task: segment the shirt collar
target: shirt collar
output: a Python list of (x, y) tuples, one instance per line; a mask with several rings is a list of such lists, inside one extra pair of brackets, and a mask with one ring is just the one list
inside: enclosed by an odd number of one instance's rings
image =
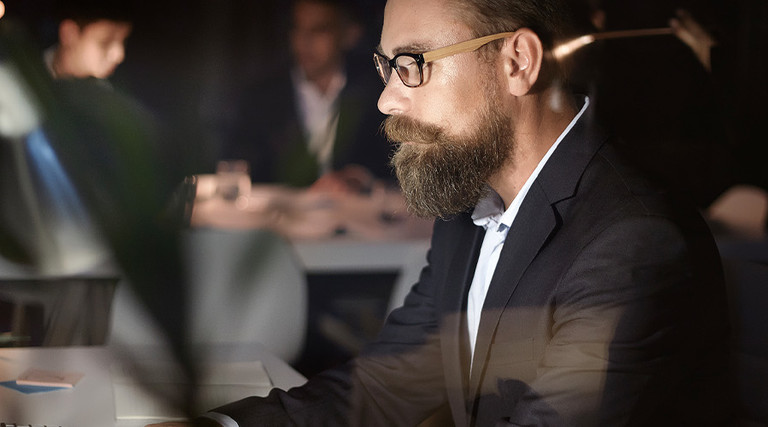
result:
[(480, 199), (476, 205), (471, 217), (475, 225), (484, 227), (486, 229), (493, 225), (497, 225), (504, 211), (504, 206), (503, 201), (496, 191), (489, 187), (486, 196)]
[(333, 77), (326, 93), (321, 93), (319, 89), (311, 82), (306, 78), (306, 74), (299, 68), (297, 67), (292, 70), (291, 75), (293, 81), (299, 92), (306, 96), (312, 96), (318, 99), (326, 100), (330, 102), (335, 101), (345, 86), (347, 81), (346, 73), (341, 68), (336, 72)]
[(585, 96), (583, 99), (583, 104), (580, 110), (546, 153), (513, 200), (508, 209), (504, 210), (504, 206), (503, 201), (496, 191), (489, 188), (488, 194), (479, 200), (471, 216), (473, 221), (476, 226), (480, 226), (487, 230), (492, 229), (499, 231), (508, 230), (511, 226), (524, 199), (531, 186), (548, 160), (564, 138), (583, 115), (590, 103), (589, 98)]

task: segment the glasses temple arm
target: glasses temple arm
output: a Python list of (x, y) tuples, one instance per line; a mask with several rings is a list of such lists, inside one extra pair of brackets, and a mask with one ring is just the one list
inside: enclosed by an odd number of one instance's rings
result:
[(469, 40), (451, 45), (421, 54), (425, 63), (431, 62), (440, 59), (456, 54), (460, 53), (473, 51), (490, 42), (496, 40), (514, 35), (514, 32), (503, 32)]

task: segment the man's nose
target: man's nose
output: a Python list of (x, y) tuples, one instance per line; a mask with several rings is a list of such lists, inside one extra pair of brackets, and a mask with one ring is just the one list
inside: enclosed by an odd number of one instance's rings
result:
[(377, 105), (379, 110), (386, 115), (406, 114), (411, 108), (411, 100), (409, 96), (410, 88), (405, 86), (397, 75), (393, 73), (380, 96)]

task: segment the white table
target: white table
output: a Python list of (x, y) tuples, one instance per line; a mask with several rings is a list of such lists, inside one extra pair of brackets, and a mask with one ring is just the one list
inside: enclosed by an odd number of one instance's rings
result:
[(379, 186), (369, 194), (354, 194), (310, 191), (275, 185), (253, 185), (247, 194), (239, 196), (236, 200), (226, 200), (213, 194), (209, 187), (216, 185), (211, 180), (216, 178), (200, 176), (190, 222), (193, 227), (207, 227), (229, 229), (245, 229), (264, 228), (273, 230), (292, 241), (315, 240), (329, 240), (339, 236), (373, 242), (430, 238), (432, 220), (414, 217), (407, 212), (405, 200), (400, 191), (389, 187)]
[(342, 238), (321, 240), (295, 240), (291, 242), (306, 271), (314, 273), (343, 272), (355, 271), (366, 272), (401, 270), (415, 258), (424, 260), (429, 244), (429, 239), (416, 239), (384, 240), (376, 241)]
[[(14, 379), (28, 368), (81, 372), (86, 374), (73, 389), (34, 394), (25, 394), (0, 386), (0, 422), (10, 422), (40, 425), (70, 427), (130, 427), (147, 425), (147, 421), (137, 420), (115, 420), (115, 408), (110, 371), (110, 366), (117, 360), (116, 353), (108, 347), (62, 347), (58, 348), (14, 348), (0, 349), (0, 382)], [(274, 386), (285, 389), (302, 384), (307, 380), (288, 365), (270, 354), (260, 344), (233, 344), (199, 348), (212, 360), (234, 362), (261, 360)], [(145, 356), (155, 354), (151, 348), (141, 352)]]
[(407, 213), (403, 196), (395, 189), (380, 187), (368, 195), (357, 195), (313, 192), (272, 185), (253, 185), (246, 196), (242, 196), (235, 201), (227, 201), (215, 196), (215, 176), (201, 176), (198, 185), (198, 195), (192, 217), (192, 226), (225, 229), (247, 229), (264, 228), (273, 230), (290, 241), (306, 273), (353, 273), (398, 272), (389, 305), (390, 309), (400, 304), (411, 285), (415, 283), (421, 268), (425, 265), (432, 225), (432, 220), (413, 217)]
[(411, 286), (417, 282), (420, 272), (426, 264), (426, 254), (430, 245), (429, 238), (373, 241), (339, 238), (320, 241), (314, 240), (297, 240), (291, 242), (306, 272), (310, 274), (319, 273), (369, 273), (395, 271), (397, 274), (388, 303), (387, 313), (402, 304)]

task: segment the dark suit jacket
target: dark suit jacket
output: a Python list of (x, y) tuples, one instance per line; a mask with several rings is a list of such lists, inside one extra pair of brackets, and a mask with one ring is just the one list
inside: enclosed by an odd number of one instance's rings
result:
[[(308, 152), (290, 71), (286, 68), (245, 90), (240, 96), (234, 122), (223, 144), (221, 158), (239, 158), (248, 160), (251, 166), (252, 181), (285, 183), (297, 186), (306, 186), (318, 179), (318, 168), (314, 157)], [(393, 175), (388, 164), (390, 147), (379, 129), (384, 117), (377, 109), (376, 104), (383, 85), (370, 64), (365, 70), (347, 69), (347, 83), (339, 96), (339, 121), (332, 159), (333, 168), (337, 169), (350, 164), (358, 164), (367, 168), (375, 177), (392, 181)]]
[(256, 425), (362, 425), (412, 426), (446, 403), (457, 426), (523, 425), (638, 426), (720, 425), (725, 407), (723, 380), (727, 330), (724, 289), (719, 257), (708, 229), (696, 211), (652, 187), (621, 160), (602, 134), (581, 121), (567, 135), (534, 182), (509, 232), (484, 304), (471, 373), (466, 338), (466, 300), (484, 232), (465, 214), (448, 221), (436, 220), (428, 264), (402, 306), (390, 315), (378, 339), (348, 366), (321, 374), (305, 386), (286, 392), (274, 391), (267, 399), (249, 398), (218, 409), (238, 421), (241, 427)]

